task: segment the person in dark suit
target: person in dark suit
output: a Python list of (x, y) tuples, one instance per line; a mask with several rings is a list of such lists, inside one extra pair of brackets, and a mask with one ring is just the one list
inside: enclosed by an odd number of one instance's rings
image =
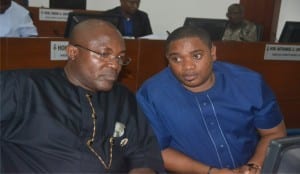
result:
[(88, 19), (77, 24), (72, 31), (66, 49), (68, 60), (64, 68), (44, 69), (9, 70), (0, 72), (0, 152), (0, 173), (80, 173), (84, 174), (101, 173), (152, 174), (165, 173), (158, 142), (146, 118), (135, 100), (135, 95), (124, 86), (116, 81), (123, 66), (129, 64), (131, 59), (126, 56), (126, 48), (124, 40), (118, 30), (110, 23), (96, 19)]
[(147, 13), (140, 10), (138, 10), (140, 4), (140, 0), (120, 0), (120, 6), (114, 8), (106, 11), (105, 13), (109, 15), (115, 15), (120, 16), (121, 20), (119, 25), (118, 28), (123, 36), (136, 37), (140, 37), (152, 34), (152, 30), (149, 18)]

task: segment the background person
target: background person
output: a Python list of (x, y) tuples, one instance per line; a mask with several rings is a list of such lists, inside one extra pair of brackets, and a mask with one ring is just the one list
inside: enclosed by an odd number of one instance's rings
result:
[(233, 4), (228, 7), (227, 13), (226, 15), (228, 19), (228, 23), (225, 29), (224, 36), (223, 34), (222, 40), (231, 41), (229, 40), (238, 41), (258, 41), (257, 34), (257, 29), (255, 24), (245, 19), (244, 18), (244, 9), (242, 5), (240, 4)]
[(121, 32), (123, 36), (136, 37), (140, 37), (152, 34), (152, 30), (149, 18), (148, 17), (147, 13), (142, 11), (138, 9), (140, 4), (140, 0), (120, 0), (120, 6), (113, 9), (108, 10), (104, 13), (114, 15), (121, 16), (121, 23), (118, 27), (119, 31)]
[(0, 37), (26, 37), (37, 36), (38, 34), (36, 27), (35, 27), (31, 18), (29, 14), (29, 11), (17, 3), (11, 0), (0, 0)]
[(259, 74), (248, 69), (240, 66), (216, 60), (216, 47), (212, 43), (208, 33), (202, 29), (191, 26), (183, 26), (172, 32), (166, 40), (166, 55), (169, 66), (146, 81), (137, 92), (137, 99), (151, 123), (160, 143), (165, 167), (168, 171), (182, 173), (206, 173), (210, 174), (247, 172), (258, 173), (263, 163), (269, 142), (275, 138), (284, 137), (286, 134), (284, 121), (274, 94)]
[(1, 132), (0, 137), (1, 147), (1, 173), (139, 173), (148, 173), (161, 172), (163, 168), (161, 156), (156, 138), (147, 122), (146, 118), (137, 105), (135, 95), (122, 85), (116, 82), (122, 66), (128, 64), (130, 59), (127, 59), (125, 54), (126, 50), (124, 41), (121, 35), (112, 24), (95, 19), (84, 21), (76, 25), (72, 31), (67, 49), (68, 60), (64, 69), (26, 70), (13, 70), (0, 72), (0, 90), (1, 95), (0, 102), (0, 122)]

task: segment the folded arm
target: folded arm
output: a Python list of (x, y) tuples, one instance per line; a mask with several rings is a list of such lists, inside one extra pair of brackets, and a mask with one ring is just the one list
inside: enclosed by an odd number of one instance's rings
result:
[[(269, 144), (273, 139), (284, 137), (286, 136), (286, 130), (284, 122), (283, 121), (273, 128), (269, 129), (258, 129), (259, 135), (260, 133), (261, 138), (257, 146), (254, 154), (250, 160), (249, 159), (248, 163), (257, 165), (260, 168), (263, 164), (267, 151)], [(248, 169), (248, 167), (244, 166), (240, 168), (243, 171)], [(257, 173), (259, 173), (258, 170)]]
[(133, 169), (128, 173), (131, 174), (155, 174), (157, 173), (153, 170), (149, 168), (135, 168), (137, 169)]
[[(196, 174), (207, 174), (210, 168), (210, 166), (204, 164), (191, 158), (184, 154), (178, 151), (171, 148), (167, 148), (162, 151), (162, 153), (164, 164), (167, 171), (185, 174), (187, 173), (191, 174), (195, 173)], [(234, 172), (233, 170), (225, 169), (220, 169), (212, 168), (210, 172), (212, 174), (218, 174), (216, 173), (223, 174), (233, 174)]]

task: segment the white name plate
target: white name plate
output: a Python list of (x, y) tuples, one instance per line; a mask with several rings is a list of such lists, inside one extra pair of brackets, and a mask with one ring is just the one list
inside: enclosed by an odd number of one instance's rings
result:
[(296, 61), (300, 61), (300, 45), (287, 45), (271, 44), (267, 44), (265, 48), (265, 52), (264, 57), (265, 60), (285, 60)]
[(39, 11), (39, 20), (42, 21), (67, 21), (68, 15), (69, 13), (73, 11), (73, 10), (56, 9), (50, 9), (44, 8), (40, 8)]
[(50, 60), (55, 61), (62, 60), (66, 60), (68, 59), (66, 51), (66, 48), (68, 44), (68, 41), (51, 41), (50, 51), (51, 55), (50, 56)]

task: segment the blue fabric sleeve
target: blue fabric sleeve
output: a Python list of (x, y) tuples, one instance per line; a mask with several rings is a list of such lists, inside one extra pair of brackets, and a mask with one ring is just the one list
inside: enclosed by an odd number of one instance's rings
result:
[(136, 93), (137, 100), (145, 114), (149, 120), (152, 127), (158, 139), (161, 149), (164, 149), (168, 147), (170, 143), (171, 137), (171, 136), (166, 128), (162, 122), (162, 120), (157, 112), (155, 107), (151, 101), (149, 95), (149, 91), (146, 89), (142, 88)]
[(264, 129), (268, 129), (272, 128), (276, 126), (283, 120), (283, 116), (280, 110), (280, 108), (275, 96), (271, 88), (262, 80), (261, 83), (261, 92), (260, 90), (261, 95), (261, 99), (259, 99), (261, 102), (261, 107), (256, 110), (255, 111), (256, 119), (255, 117), (254, 124), (255, 124), (257, 128)]

